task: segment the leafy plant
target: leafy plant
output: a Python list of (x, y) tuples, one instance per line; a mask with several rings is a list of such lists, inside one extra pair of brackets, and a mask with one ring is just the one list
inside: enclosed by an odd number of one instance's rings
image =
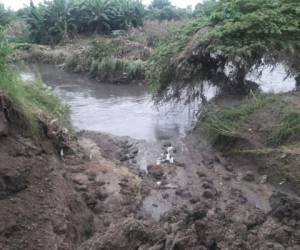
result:
[[(208, 80), (223, 87), (234, 91), (238, 91), (244, 88), (246, 83), (245, 78), (248, 72), (265, 64), (275, 65), (282, 62), (288, 66), (288, 73), (295, 74), (300, 71), (299, 65), (300, 37), (300, 2), (296, 0), (220, 0), (209, 17), (204, 16), (187, 24), (162, 41), (156, 50), (149, 65), (149, 80), (156, 86), (158, 99), (177, 97), (185, 92), (185, 87), (191, 88), (205, 80)], [(232, 70), (231, 75), (226, 74), (226, 70), (229, 66)]]

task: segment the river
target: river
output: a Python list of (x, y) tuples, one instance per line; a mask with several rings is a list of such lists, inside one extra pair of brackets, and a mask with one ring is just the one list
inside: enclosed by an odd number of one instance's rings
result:
[[(141, 84), (125, 84), (127, 85), (99, 83), (86, 76), (69, 73), (52, 65), (46, 65), (38, 64), (22, 67), (21, 75), (24, 80), (29, 80), (40, 78), (49, 86), (51, 86), (56, 94), (66, 103), (70, 106), (72, 123), (77, 131), (83, 130), (108, 133), (113, 135), (122, 136), (127, 136), (137, 139), (143, 139), (148, 141), (167, 140), (183, 137), (187, 131), (191, 129), (195, 120), (195, 115), (201, 106), (201, 102), (196, 102), (185, 105), (183, 103), (175, 104), (169, 103), (158, 107), (154, 105), (147, 85)], [(265, 92), (286, 92), (295, 89), (295, 81), (292, 79), (285, 80), (284, 70), (281, 65), (274, 70), (266, 69), (259, 79), (254, 73), (248, 78), (254, 80), (260, 84), (261, 89)], [(204, 94), (208, 100), (212, 99), (218, 92), (217, 88), (213, 86), (205, 85)]]

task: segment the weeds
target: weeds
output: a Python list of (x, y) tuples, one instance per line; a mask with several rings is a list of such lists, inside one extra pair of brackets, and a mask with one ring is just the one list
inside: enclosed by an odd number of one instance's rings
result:
[(4, 36), (0, 36), (0, 90), (5, 92), (9, 97), (11, 99), (15, 109), (23, 116), (24, 120), (20, 120), (16, 121), (21, 127), (25, 127), (29, 129), (31, 134), (36, 132), (37, 124), (36, 115), (40, 112), (44, 112), (53, 117), (59, 119), (63, 122), (68, 122), (68, 107), (62, 104), (59, 100), (46, 85), (44, 85), (41, 81), (27, 82), (22, 81), (18, 74), (7, 65), (7, 60), (11, 50)]
[(282, 121), (279, 126), (274, 129), (271, 135), (270, 142), (272, 144), (276, 145), (280, 145), (284, 143), (297, 138), (299, 139), (300, 137), (300, 112), (296, 111), (291, 111), (286, 114), (282, 120)]
[(120, 76), (122, 75), (127, 77), (131, 79), (139, 79), (143, 78), (144, 74), (144, 64), (142, 61), (138, 60), (134, 61), (130, 61), (123, 59), (118, 59), (111, 57), (106, 57), (99, 61), (95, 60), (92, 63), (90, 67), (90, 74), (94, 77), (100, 77), (101, 75), (101, 78), (105, 79), (119, 75)]
[(239, 106), (232, 107), (228, 107), (220, 110), (215, 108), (216, 107), (210, 108), (203, 112), (197, 127), (200, 127), (206, 131), (210, 140), (214, 143), (228, 142), (237, 138), (243, 138), (243, 135), (241, 133), (241, 128), (249, 118), (249, 116), (258, 110), (264, 107), (272, 99), (265, 96), (260, 95), (256, 97), (253, 93), (252, 96)]

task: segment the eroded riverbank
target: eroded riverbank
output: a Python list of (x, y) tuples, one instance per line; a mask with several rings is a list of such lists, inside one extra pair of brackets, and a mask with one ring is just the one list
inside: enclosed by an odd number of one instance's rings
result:
[[(300, 200), (296, 195), (283, 193), (268, 181), (268, 176), (262, 175), (250, 166), (238, 164), (215, 150), (199, 134), (192, 132), (182, 137), (177, 134), (153, 140), (139, 139), (115, 136), (88, 131), (82, 131), (69, 141), (68, 148), (62, 156), (47, 138), (44, 142), (25, 141), (21, 135), (12, 133), (8, 137), (0, 139), (11, 141), (1, 151), (1, 158), (10, 157), (10, 161), (23, 160), (25, 165), (21, 165), (4, 180), (7, 193), (3, 200), (1, 214), (10, 219), (1, 224), (2, 235), (0, 243), (4, 246), (8, 245), (15, 249), (43, 249), (43, 245), (55, 249), (108, 249), (170, 250), (201, 249), (288, 249), (295, 250), (299, 248), (300, 240)], [(158, 161), (162, 154), (171, 147), (174, 163)], [(11, 187), (18, 187), (20, 181), (27, 184), (11, 192)], [(132, 123), (123, 128), (135, 128), (136, 124)], [(19, 210), (19, 217), (12, 213)], [(33, 202), (32, 210), (27, 208)], [(19, 173), (26, 173), (30, 168), (29, 175)], [(4, 165), (0, 165), (1, 169), (6, 169)], [(6, 180), (15, 180), (12, 184)], [(28, 164), (34, 164), (31, 169)]]

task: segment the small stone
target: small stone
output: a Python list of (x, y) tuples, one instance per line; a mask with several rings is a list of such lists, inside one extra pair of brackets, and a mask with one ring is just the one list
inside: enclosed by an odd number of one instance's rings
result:
[(148, 165), (147, 168), (148, 173), (153, 177), (157, 179), (159, 179), (163, 177), (164, 173), (163, 168), (161, 166), (157, 165)]
[(263, 175), (262, 177), (261, 175), (260, 182), (259, 180), (260, 184), (264, 184), (267, 183), (268, 179), (268, 176), (267, 175)]
[(166, 142), (162, 145), (167, 148), (167, 147), (171, 147), (172, 146), (171, 142)]
[(153, 207), (158, 207), (158, 205), (156, 204), (152, 204)]
[(203, 197), (207, 199), (213, 199), (214, 198), (214, 194), (210, 191), (209, 190), (205, 190), (203, 193)]
[(255, 180), (255, 177), (252, 171), (247, 171), (243, 177), (242, 179), (246, 181), (251, 182)]
[(233, 167), (233, 166), (227, 164), (224, 166), (227, 171), (232, 172), (234, 170)]
[(231, 180), (231, 176), (227, 175), (223, 176), (222, 178), (224, 179), (222, 180), (229, 181)]
[(196, 173), (199, 178), (206, 177), (206, 174), (204, 172), (198, 171)]
[(88, 176), (84, 174), (80, 173), (78, 174), (77, 174), (72, 178), (73, 182), (77, 184), (82, 185), (86, 184), (88, 181)]
[(200, 202), (200, 197), (192, 197), (190, 200), (190, 201), (192, 204), (196, 204), (196, 203)]

